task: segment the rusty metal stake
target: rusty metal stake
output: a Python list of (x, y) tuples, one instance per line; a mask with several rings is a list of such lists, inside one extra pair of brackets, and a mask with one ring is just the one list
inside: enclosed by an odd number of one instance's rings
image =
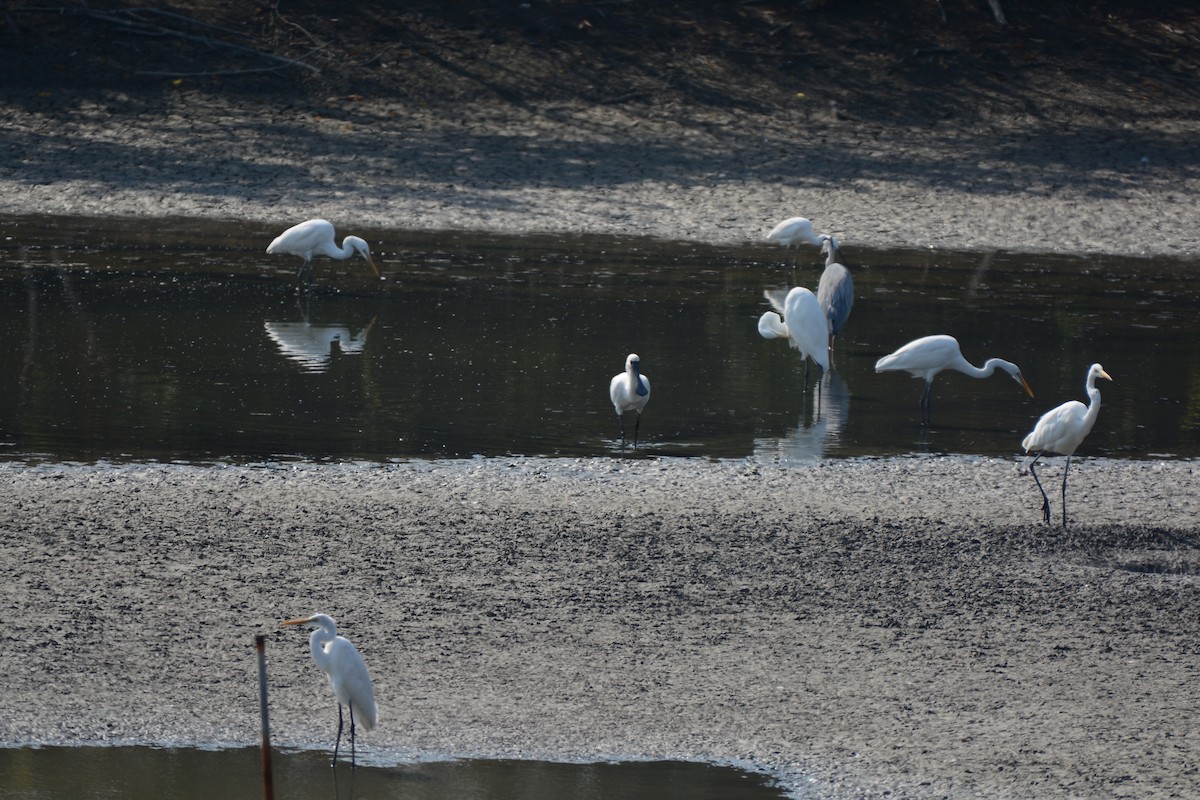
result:
[(257, 652), (258, 666), (262, 742), (261, 743), (261, 757), (263, 784), (264, 800), (273, 800), (273, 778), (271, 760), (271, 748), (269, 724), (267, 680), (265, 650), (265, 636), (260, 634), (255, 636), (255, 647)]

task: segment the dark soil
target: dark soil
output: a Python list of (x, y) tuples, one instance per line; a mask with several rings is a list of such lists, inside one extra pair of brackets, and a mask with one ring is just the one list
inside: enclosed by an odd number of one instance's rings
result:
[(0, 68), (9, 89), (137, 91), (147, 96), (178, 91), (388, 101), (413, 104), (580, 103), (671, 107), (835, 115), (869, 122), (929, 125), (952, 119), (974, 122), (998, 116), (1093, 124), (1155, 117), (1194, 118), (1200, 108), (1200, 15), (1193, 3), (1073, 2), (1002, 0), (1008, 24), (999, 26), (983, 0), (882, 0), (640, 3), (636, 2), (362, 2), (350, 4), (328, 0), (250, 4), (234, 0), (175, 0), (150, 11), (133, 2), (54, 3), (7, 1), (0, 40)]
[(48, 6), (9, 1), (0, 38), (0, 159), (12, 168), (0, 174), (0, 213), (99, 216), (178, 216), (261, 221), (266, 234), (314, 215), (359, 228), (635, 235), (719, 243), (759, 243), (747, 258), (770, 258), (762, 240), (778, 220), (799, 214), (857, 246), (1188, 256), (1200, 255), (1200, 212), (1190, 200), (1200, 189), (1200, 13), (1187, 3), (1066, 3), (1002, 0), (1008, 24), (998, 25), (984, 0), (635, 3), (631, 2), (289, 3), (256, 6), (230, 0), (183, 0), (150, 10), (112, 2)]

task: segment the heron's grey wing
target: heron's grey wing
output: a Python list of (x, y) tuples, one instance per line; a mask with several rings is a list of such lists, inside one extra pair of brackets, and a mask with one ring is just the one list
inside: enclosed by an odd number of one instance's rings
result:
[(833, 264), (824, 272), (818, 291), (818, 299), (830, 322), (831, 332), (836, 334), (840, 331), (850, 314), (854, 299), (853, 279), (848, 269), (840, 264)]

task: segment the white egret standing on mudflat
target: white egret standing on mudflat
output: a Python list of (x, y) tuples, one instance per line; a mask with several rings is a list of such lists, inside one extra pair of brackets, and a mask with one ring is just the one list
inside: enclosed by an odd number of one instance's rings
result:
[(925, 381), (919, 404), (923, 425), (931, 424), (931, 387), (934, 377), (943, 370), (952, 369), (975, 378), (989, 378), (998, 368), (1009, 374), (1033, 398), (1032, 390), (1015, 364), (999, 358), (989, 358), (981, 368), (973, 366), (962, 356), (958, 341), (950, 335), (932, 335), (913, 340), (889, 355), (879, 359), (875, 366), (875, 372), (894, 371), (905, 371)]
[(353, 767), (355, 758), (356, 721), (368, 732), (376, 727), (378, 716), (371, 680), (363, 658), (355, 646), (346, 638), (338, 635), (335, 621), (326, 614), (319, 613), (308, 617), (282, 621), (282, 625), (310, 625), (316, 627), (310, 638), (311, 655), (318, 668), (326, 673), (338, 701), (339, 723), (332, 762), (335, 767), (343, 728), (342, 705), (348, 706), (350, 719), (350, 737)]
[(1093, 363), (1088, 370), (1085, 389), (1090, 401), (1087, 406), (1076, 400), (1069, 401), (1045, 413), (1022, 442), (1025, 452), (1038, 451), (1030, 465), (1030, 470), (1043, 497), (1043, 512), (1045, 523), (1050, 524), (1050, 511), (1049, 500), (1033, 468), (1045, 452), (1066, 455), (1066, 463), (1062, 480), (1062, 521), (1065, 528), (1068, 523), (1066, 501), (1067, 482), (1071, 456), (1093, 427), (1099, 412), (1101, 401), (1100, 391), (1095, 384), (1097, 378), (1113, 380), (1099, 363)]
[(331, 223), (322, 219), (310, 219), (288, 229), (275, 238), (267, 248), (267, 254), (288, 254), (302, 257), (304, 262), (297, 274), (297, 290), (299, 290), (301, 277), (307, 274), (307, 287), (312, 288), (312, 258), (318, 254), (339, 260), (350, 258), (357, 253), (365, 259), (377, 276), (383, 279), (371, 255), (367, 242), (356, 236), (346, 236), (340, 248), (335, 241), (335, 229)]

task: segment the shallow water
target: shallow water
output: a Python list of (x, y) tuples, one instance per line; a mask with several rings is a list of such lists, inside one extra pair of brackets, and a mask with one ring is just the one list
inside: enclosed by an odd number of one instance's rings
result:
[[(686, 762), (633, 762), (577, 764), (500, 760), (465, 760), (406, 764), (394, 767), (360, 766), (352, 771), (345, 764), (332, 771), (326, 753), (273, 751), (272, 759), (274, 796), (282, 800), (349, 800), (353, 798), (402, 798), (409, 800), (599, 800), (612, 797), (627, 800), (769, 800), (786, 796), (763, 776), (728, 767)], [(142, 747), (47, 747), (43, 748), (0, 749), (0, 800), (87, 800), (109, 798), (128, 800), (202, 800), (264, 797), (259, 749), (229, 750), (162, 749)]]
[[(806, 461), (826, 457), (948, 453), (1009, 456), (1042, 412), (1068, 399), (1084, 400), (1083, 377), (1090, 362), (1101, 361), (1116, 382), (1102, 384), (1104, 409), (1079, 454), (1127, 458), (1200, 456), (1200, 265), (1171, 260), (863, 250), (845, 240), (841, 257), (854, 273), (857, 299), (828, 376), (806, 383), (798, 353), (756, 333), (765, 289), (817, 283), (819, 252), (806, 249), (799, 270), (780, 267), (782, 251), (757, 243), (725, 247), (606, 237), (518, 237), (363, 230), (388, 280), (377, 281), (363, 262), (317, 259), (312, 296), (299, 301), (293, 289), (297, 259), (262, 252), (280, 226), (183, 221), (6, 218), (0, 221), (0, 325), (7, 345), (0, 353), (0, 458), (64, 460), (267, 461), (624, 453), (606, 387), (630, 351), (639, 353), (654, 390), (641, 425), (638, 453)], [(912, 338), (938, 332), (955, 334), (974, 364), (996, 355), (1018, 363), (1037, 395), (1032, 400), (1003, 373), (983, 381), (945, 372), (934, 383), (932, 428), (918, 425), (919, 382), (902, 373), (875, 374), (874, 361)]]

